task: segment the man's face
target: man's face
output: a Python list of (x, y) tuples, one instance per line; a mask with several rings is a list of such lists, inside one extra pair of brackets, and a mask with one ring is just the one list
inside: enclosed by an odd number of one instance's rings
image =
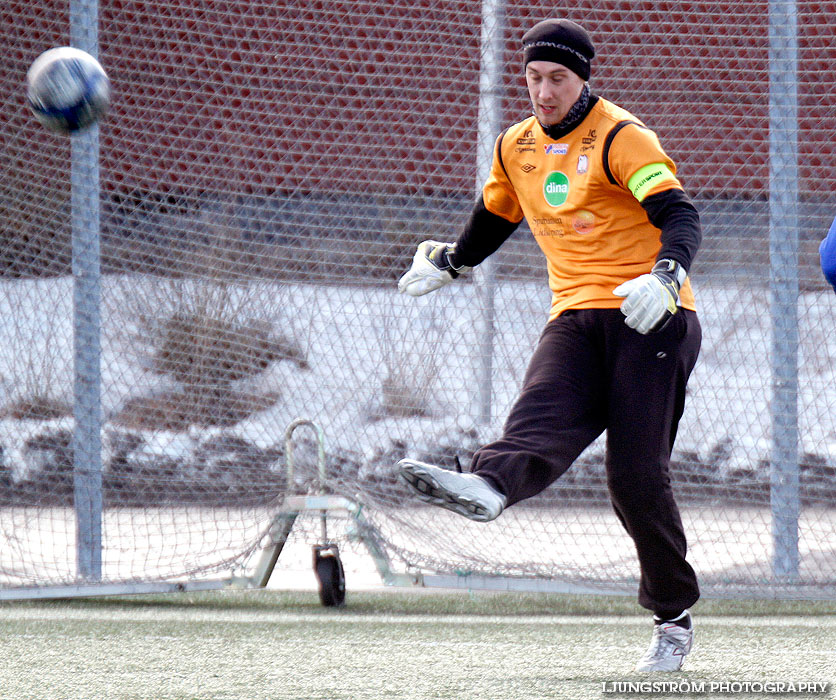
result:
[(532, 61), (526, 65), (525, 74), (528, 89), (534, 112), (540, 123), (546, 126), (557, 124), (562, 120), (579, 97), (584, 85), (583, 79), (571, 70), (557, 63), (546, 61)]

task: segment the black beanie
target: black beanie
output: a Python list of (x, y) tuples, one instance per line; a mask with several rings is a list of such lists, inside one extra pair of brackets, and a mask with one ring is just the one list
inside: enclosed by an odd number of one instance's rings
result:
[(523, 35), (524, 64), (538, 60), (555, 62), (568, 68), (585, 80), (589, 79), (591, 67), (591, 60), (596, 53), (589, 34), (579, 25), (567, 19), (547, 19), (536, 24)]

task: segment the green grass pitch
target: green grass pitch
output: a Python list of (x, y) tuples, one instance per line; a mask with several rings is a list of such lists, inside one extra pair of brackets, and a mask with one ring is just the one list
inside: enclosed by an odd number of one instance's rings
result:
[[(694, 609), (696, 645), (683, 673), (648, 676), (631, 670), (651, 637), (649, 617), (631, 600), (624, 598), (495, 593), (397, 591), (349, 593), (343, 609), (322, 608), (316, 594), (269, 591), (207, 593), (0, 604), (0, 697), (4, 700), (280, 700), (319, 700), (450, 699), (523, 700), (643, 697), (605, 690), (605, 683), (672, 678), (705, 687), (700, 695), (657, 694), (653, 697), (720, 697), (707, 692), (711, 681), (784, 682), (836, 682), (836, 602), (701, 601)], [(825, 692), (792, 697), (834, 697), (834, 686)], [(777, 697), (737, 693), (734, 697)]]

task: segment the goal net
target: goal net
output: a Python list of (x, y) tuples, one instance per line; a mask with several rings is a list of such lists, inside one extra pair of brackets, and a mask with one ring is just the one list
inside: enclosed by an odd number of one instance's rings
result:
[[(455, 239), (468, 216), (497, 130), (529, 115), (518, 41), (527, 27), (546, 16), (564, 16), (584, 24), (597, 44), (591, 89), (630, 110), (657, 131), (701, 213), (705, 240), (691, 273), (705, 337), (673, 455), (671, 475), (703, 590), (718, 595), (817, 597), (836, 594), (836, 298), (818, 270), (817, 247), (836, 213), (836, 161), (831, 132), (836, 76), (836, 2), (731, 2), (467, 0), (98, 0), (96, 42), (112, 84), (113, 108), (96, 133), (67, 139), (40, 128), (24, 103), (26, 69), (43, 49), (71, 43), (71, 3), (7, 0), (0, 6), (0, 325), (0, 587), (191, 580), (248, 569), (286, 495), (325, 492), (349, 498), (363, 509), (363, 523), (337, 522), (328, 536), (346, 544), (372, 534), (395, 571), (526, 580), (632, 592), (638, 576), (634, 549), (608, 504), (602, 440), (593, 443), (567, 474), (542, 494), (483, 526), (419, 505), (395, 477), (394, 464), (404, 455), (450, 467), (499, 434), (547, 315), (549, 298), (544, 261), (525, 224), (472, 276), (422, 299), (400, 297), (395, 286), (419, 241)], [(73, 194), (74, 144), (98, 140), (98, 295), (84, 299), (72, 247), (77, 223), (96, 224)], [(101, 465), (79, 463), (74, 405), (78, 402), (78, 324), (98, 334), (91, 361), (100, 369)], [(102, 502), (94, 529), (100, 561), (79, 571), (79, 484), (92, 475)], [(298, 434), (294, 470), (288, 473), (285, 429), (299, 417), (313, 421), (325, 434), (324, 484), (316, 439)], [(319, 525), (316, 514), (300, 518), (294, 539), (315, 543)]]

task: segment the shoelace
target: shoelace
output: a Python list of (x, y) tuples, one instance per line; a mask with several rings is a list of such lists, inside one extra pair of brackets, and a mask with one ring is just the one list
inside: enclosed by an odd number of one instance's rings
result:
[(652, 638), (650, 646), (646, 654), (646, 657), (655, 658), (662, 656), (662, 650), (664, 642), (667, 641), (661, 630), (661, 625), (654, 626)]
[(645, 656), (647, 658), (660, 658), (666, 656), (668, 648), (676, 649), (681, 646), (662, 630), (662, 625), (656, 625), (653, 630), (653, 634), (650, 646)]

